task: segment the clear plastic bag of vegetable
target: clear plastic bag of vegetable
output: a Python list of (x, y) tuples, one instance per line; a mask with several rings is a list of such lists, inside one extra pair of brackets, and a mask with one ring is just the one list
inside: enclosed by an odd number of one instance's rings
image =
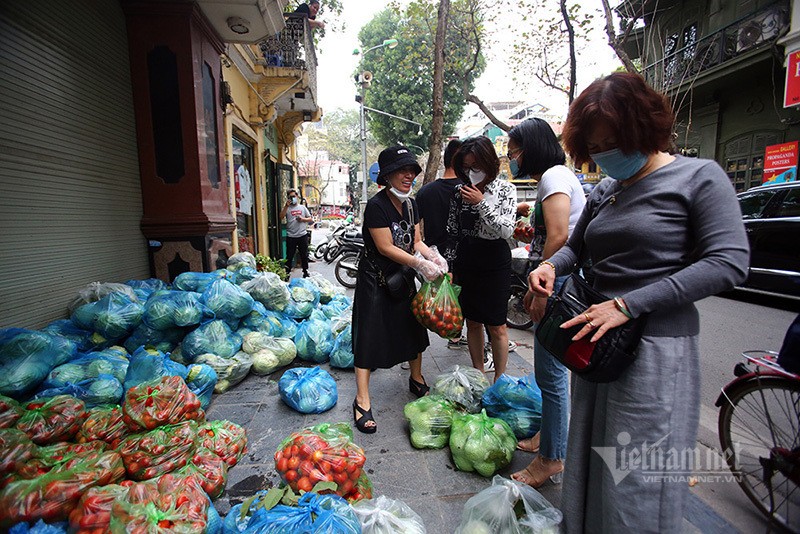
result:
[(54, 367), (68, 361), (77, 355), (77, 345), (68, 339), (47, 333), (17, 328), (10, 329), (0, 329), (0, 394), (20, 400), (25, 398), (27, 394), (36, 389)]
[(477, 413), (481, 408), (482, 397), (489, 384), (483, 372), (472, 367), (465, 367), (456, 365), (446, 372), (438, 376), (430, 393), (441, 395), (467, 411), (471, 413)]
[(374, 499), (362, 500), (353, 505), (353, 510), (360, 522), (363, 534), (427, 534), (422, 518), (402, 501), (393, 499), (382, 495)]
[(184, 358), (188, 361), (193, 361), (200, 354), (211, 353), (222, 358), (230, 358), (241, 349), (242, 339), (237, 333), (233, 332), (226, 322), (221, 320), (214, 320), (201, 324), (198, 328), (186, 335), (181, 345), (181, 350)]
[(238, 270), (244, 266), (256, 269), (257, 265), (256, 258), (252, 253), (246, 251), (244, 252), (236, 253), (229, 257), (227, 261), (227, 266), (229, 270)]
[(202, 295), (202, 301), (214, 314), (217, 319), (221, 319), (227, 321), (237, 321), (248, 314), (253, 310), (254, 300), (252, 296), (243, 289), (227, 280), (216, 280), (209, 285)]
[(318, 272), (312, 272), (307, 279), (310, 282), (315, 285), (320, 294), (319, 303), (326, 304), (332, 301), (335, 296), (340, 295), (344, 295), (345, 291), (343, 287), (333, 283)]
[(104, 340), (114, 342), (128, 336), (141, 322), (144, 310), (142, 305), (136, 299), (132, 299), (125, 294), (114, 292), (93, 303), (83, 305), (75, 310), (71, 317), (72, 321), (80, 327), (94, 332), (101, 337), (93, 336), (95, 342)]
[(47, 398), (59, 395), (71, 395), (83, 401), (88, 409), (98, 406), (112, 404), (118, 404), (121, 400), (124, 392), (122, 383), (115, 377), (109, 374), (101, 373), (97, 377), (89, 378), (73, 383), (68, 383), (63, 386), (41, 389), (34, 395), (33, 399)]
[(297, 332), (294, 338), (297, 349), (297, 356), (304, 360), (319, 363), (327, 361), (333, 348), (334, 342), (329, 322), (315, 319), (309, 319), (299, 324), (297, 328)]
[(92, 282), (88, 284), (78, 292), (77, 296), (72, 301), (69, 305), (69, 312), (71, 316), (79, 307), (98, 301), (112, 293), (119, 293), (124, 295), (134, 302), (138, 300), (133, 288), (127, 284), (109, 282), (109, 283)]
[(488, 534), (499, 532), (514, 534), (557, 534), (562, 518), (561, 512), (550, 504), (539, 492), (527, 485), (497, 475), (492, 480), (492, 485), (470, 498), (465, 504), (460, 523), (455, 534)]
[(354, 368), (354, 357), (352, 343), (352, 331), (351, 324), (348, 323), (335, 337), (333, 348), (330, 355), (330, 366), (340, 368)]
[[(320, 292), (318, 286), (308, 278), (294, 278), (289, 281), (288, 286), (293, 299), (298, 302), (303, 301), (308, 301), (312, 302), (312, 307), (316, 308), (320, 301)], [(298, 287), (306, 290), (302, 292), (294, 292)]]
[(211, 353), (202, 354), (195, 359), (195, 363), (206, 364), (213, 368), (216, 373), (218, 378), (214, 390), (215, 393), (223, 393), (239, 383), (246, 378), (253, 364), (253, 360), (252, 356), (240, 350), (230, 358), (223, 358)]
[(262, 272), (250, 280), (241, 284), (241, 288), (249, 293), (255, 300), (259, 302), (268, 310), (279, 311), (283, 311), (289, 303), (290, 297), (289, 289), (287, 285), (277, 274), (270, 272)]
[(214, 281), (225, 277), (223, 274), (215, 271), (211, 273), (191, 272), (186, 272), (182, 273), (175, 278), (172, 285), (175, 290), (191, 292), (197, 292), (201, 293)]
[(456, 412), (455, 404), (440, 395), (428, 395), (406, 404), (404, 408), (404, 415), (409, 424), (410, 440), (413, 446), (418, 449), (427, 448), (436, 449), (443, 448), (449, 441), (453, 417)]
[(123, 384), (125, 391), (140, 384), (170, 376), (178, 376), (184, 379), (188, 376), (188, 370), (185, 366), (174, 361), (166, 355), (157, 350), (151, 349), (139, 348), (131, 357)]
[(193, 421), (186, 421), (179, 424), (158, 427), (146, 433), (131, 435), (122, 440), (118, 448), (129, 477), (134, 480), (145, 480), (154, 478), (166, 473), (170, 473), (186, 465), (196, 450), (197, 432), (197, 423)]
[(352, 304), (346, 301), (337, 299), (338, 300), (333, 300), (326, 304), (320, 306), (320, 308), (324, 314), (328, 319), (333, 320), (345, 314), (351, 315), (351, 308)]
[(243, 346), (243, 350), (252, 355), (253, 361), (252, 372), (259, 375), (271, 374), (280, 368), (291, 364), (294, 360), (297, 353), (295, 345), (293, 340), (286, 338), (279, 338), (266, 335), (259, 332), (253, 332), (244, 336)]
[(458, 469), (464, 471), (475, 471), (485, 477), (489, 477), (510, 463), (517, 444), (517, 440), (513, 432), (506, 422), (501, 419), (488, 417), (484, 409), (479, 414), (454, 414), (449, 443), (453, 460)]
[(201, 533), (206, 532), (208, 515), (209, 500), (196, 480), (192, 477), (184, 477), (166, 474), (157, 481), (135, 484), (131, 486), (125, 498), (119, 498), (113, 503), (109, 527), (111, 534), (126, 534), (134, 532), (151, 533), (167, 532), (177, 534)]
[(459, 336), (463, 328), (463, 317), (458, 298), (460, 287), (451, 283), (449, 276), (443, 276), (434, 281), (424, 283), (422, 288), (412, 300), (412, 312), (419, 322), (428, 329), (443, 338), (450, 339)]
[(242, 427), (236, 424), (226, 420), (213, 420), (200, 425), (198, 429), (198, 446), (209, 450), (213, 452), (223, 460), (229, 467), (233, 467), (239, 460), (247, 450), (247, 437), (246, 430)]
[(42, 388), (58, 388), (71, 383), (74, 384), (87, 379), (95, 378), (102, 374), (110, 374), (120, 382), (124, 381), (129, 365), (129, 359), (121, 356), (113, 356), (107, 353), (97, 352), (86, 353), (82, 354), (66, 363), (55, 367), (48, 375), (42, 384)]
[(131, 388), (126, 391), (123, 406), (123, 418), (131, 431), (150, 430), (159, 426), (179, 423), (189, 420), (203, 420), (204, 416), (199, 399), (194, 393), (190, 391), (183, 379), (177, 376), (169, 376), (143, 383)]
[(194, 477), (198, 481), (205, 492), (213, 499), (218, 498), (223, 492), (227, 483), (228, 471), (228, 466), (218, 455), (207, 449), (201, 448), (197, 448), (192, 456), (186, 465), (175, 472), (176, 476)]
[(0, 429), (10, 428), (13, 427), (24, 412), (22, 406), (15, 400), (0, 394)]
[(188, 387), (198, 398), (201, 404), (201, 408), (206, 409), (211, 401), (214, 388), (218, 380), (216, 372), (213, 368), (205, 364), (191, 364), (187, 367), (188, 371), (186, 379), (186, 383)]
[(185, 331), (180, 328), (171, 328), (164, 330), (159, 330), (151, 327), (143, 322), (133, 330), (128, 338), (124, 341), (123, 345), (131, 354), (141, 347), (151, 347), (165, 353), (171, 352), (181, 341), (185, 335)]
[(31, 401), (24, 405), (25, 413), (17, 422), (16, 427), (27, 434), (34, 443), (40, 445), (69, 440), (78, 432), (86, 416), (86, 410), (84, 402), (68, 395), (61, 395), (47, 399), (40, 399)]
[(134, 289), (138, 293), (136, 295), (143, 294), (148, 296), (157, 291), (166, 290), (170, 287), (166, 282), (156, 278), (149, 278), (142, 280), (136, 280), (132, 279), (125, 282), (125, 284)]
[(23, 431), (15, 428), (8, 428), (4, 429), (0, 429), (0, 475), (12, 473), (16, 471), (29, 460), (34, 457), (37, 447)]
[(541, 423), (542, 395), (533, 374), (520, 378), (511, 377), (503, 374), (485, 391), (482, 403), (488, 415), (502, 419), (508, 423), (518, 439), (529, 438), (539, 431)]
[(330, 409), (336, 404), (338, 397), (336, 382), (328, 372), (318, 367), (296, 368), (286, 370), (278, 382), (281, 399), (290, 407), (301, 413), (322, 413)]
[(114, 501), (127, 495), (129, 488), (118, 484), (110, 484), (105, 486), (89, 488), (82, 496), (77, 506), (69, 515), (70, 528), (78, 534), (94, 532), (107, 532), (109, 527), (112, 507)]
[(98, 407), (90, 410), (86, 419), (83, 423), (76, 437), (76, 441), (83, 443), (99, 440), (109, 444), (112, 448), (116, 448), (123, 439), (131, 433), (123, 418), (122, 408), (118, 406), (110, 407)]
[(211, 315), (210, 310), (201, 303), (201, 293), (189, 291), (174, 291), (162, 290), (152, 294), (145, 304), (144, 309), (143, 321), (150, 327), (159, 330), (167, 330), (173, 328), (191, 326), (200, 324), (206, 315)]
[(335, 495), (320, 495), (310, 492), (301, 496), (296, 506), (289, 506), (280, 504), (270, 509), (264, 508), (258, 508), (250, 518), (243, 532), (265, 534), (282, 534), (292, 532), (300, 532), (312, 534), (359, 534), (361, 530), (360, 525), (351, 508), (345, 500)]
[(92, 337), (92, 332), (81, 328), (76, 325), (69, 319), (62, 319), (51, 322), (40, 331), (66, 338), (75, 343), (78, 351), (84, 352), (89, 351), (95, 347)]

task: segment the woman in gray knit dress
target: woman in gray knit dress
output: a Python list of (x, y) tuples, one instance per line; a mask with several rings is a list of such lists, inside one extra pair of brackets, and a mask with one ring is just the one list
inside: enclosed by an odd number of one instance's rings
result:
[(695, 465), (684, 465), (694, 447), (699, 416), (699, 314), (693, 302), (728, 289), (746, 278), (749, 250), (735, 193), (724, 171), (714, 162), (668, 154), (674, 117), (667, 100), (634, 74), (616, 73), (592, 83), (571, 105), (563, 134), (566, 149), (578, 165), (593, 159), (609, 176), (594, 189), (567, 244), (530, 274), (529, 286), (541, 296), (551, 293), (555, 277), (570, 273), (581, 258), (591, 258), (594, 287), (610, 298), (564, 323), (564, 327), (585, 324), (576, 336), (598, 340), (607, 330), (640, 315), (648, 315), (647, 326), (639, 346), (636, 360), (615, 382), (598, 384), (573, 376), (571, 413), (563, 490), (562, 510), (566, 532), (678, 532), (681, 527), (688, 477)]

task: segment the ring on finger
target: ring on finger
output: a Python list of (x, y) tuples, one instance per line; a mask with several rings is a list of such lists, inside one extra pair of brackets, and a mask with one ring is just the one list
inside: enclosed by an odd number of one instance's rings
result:
[(591, 322), (593, 321), (587, 321), (587, 323), (586, 324), (592, 328), (595, 328), (595, 325)]
[(587, 323), (591, 323), (591, 318), (587, 312), (586, 311), (583, 315), (586, 320)]

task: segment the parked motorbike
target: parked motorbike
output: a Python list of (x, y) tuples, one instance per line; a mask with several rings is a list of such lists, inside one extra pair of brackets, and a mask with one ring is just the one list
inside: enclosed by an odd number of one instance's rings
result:
[(344, 286), (348, 288), (355, 288), (357, 279), (359, 261), (360, 261), (364, 247), (364, 242), (360, 233), (351, 236), (347, 234), (343, 237), (334, 271), (337, 281)]
[(358, 228), (352, 225), (346, 225), (341, 232), (338, 232), (334, 237), (333, 241), (329, 243), (324, 255), (325, 261), (330, 264), (333, 263), (342, 252), (342, 245), (347, 235), (351, 238), (357, 235), (360, 237), (360, 232)]
[(512, 258), (511, 289), (511, 295), (508, 302), (507, 318), (506, 322), (508, 327), (518, 329), (529, 329), (534, 324), (524, 306), (523, 300), (528, 288), (527, 280), (527, 276), (535, 260), (528, 258)]
[(329, 247), (333, 244), (338, 245), (338, 238), (346, 232), (352, 225), (341, 224), (331, 231), (326, 242), (322, 243), (315, 248), (314, 253), (314, 257), (317, 259), (323, 259)]

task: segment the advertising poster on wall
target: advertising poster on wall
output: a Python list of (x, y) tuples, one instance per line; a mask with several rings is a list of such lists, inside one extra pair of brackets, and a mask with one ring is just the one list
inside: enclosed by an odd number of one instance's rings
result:
[(778, 183), (796, 181), (797, 177), (798, 151), (798, 141), (767, 146), (765, 150), (764, 166), (763, 171), (763, 183)]

